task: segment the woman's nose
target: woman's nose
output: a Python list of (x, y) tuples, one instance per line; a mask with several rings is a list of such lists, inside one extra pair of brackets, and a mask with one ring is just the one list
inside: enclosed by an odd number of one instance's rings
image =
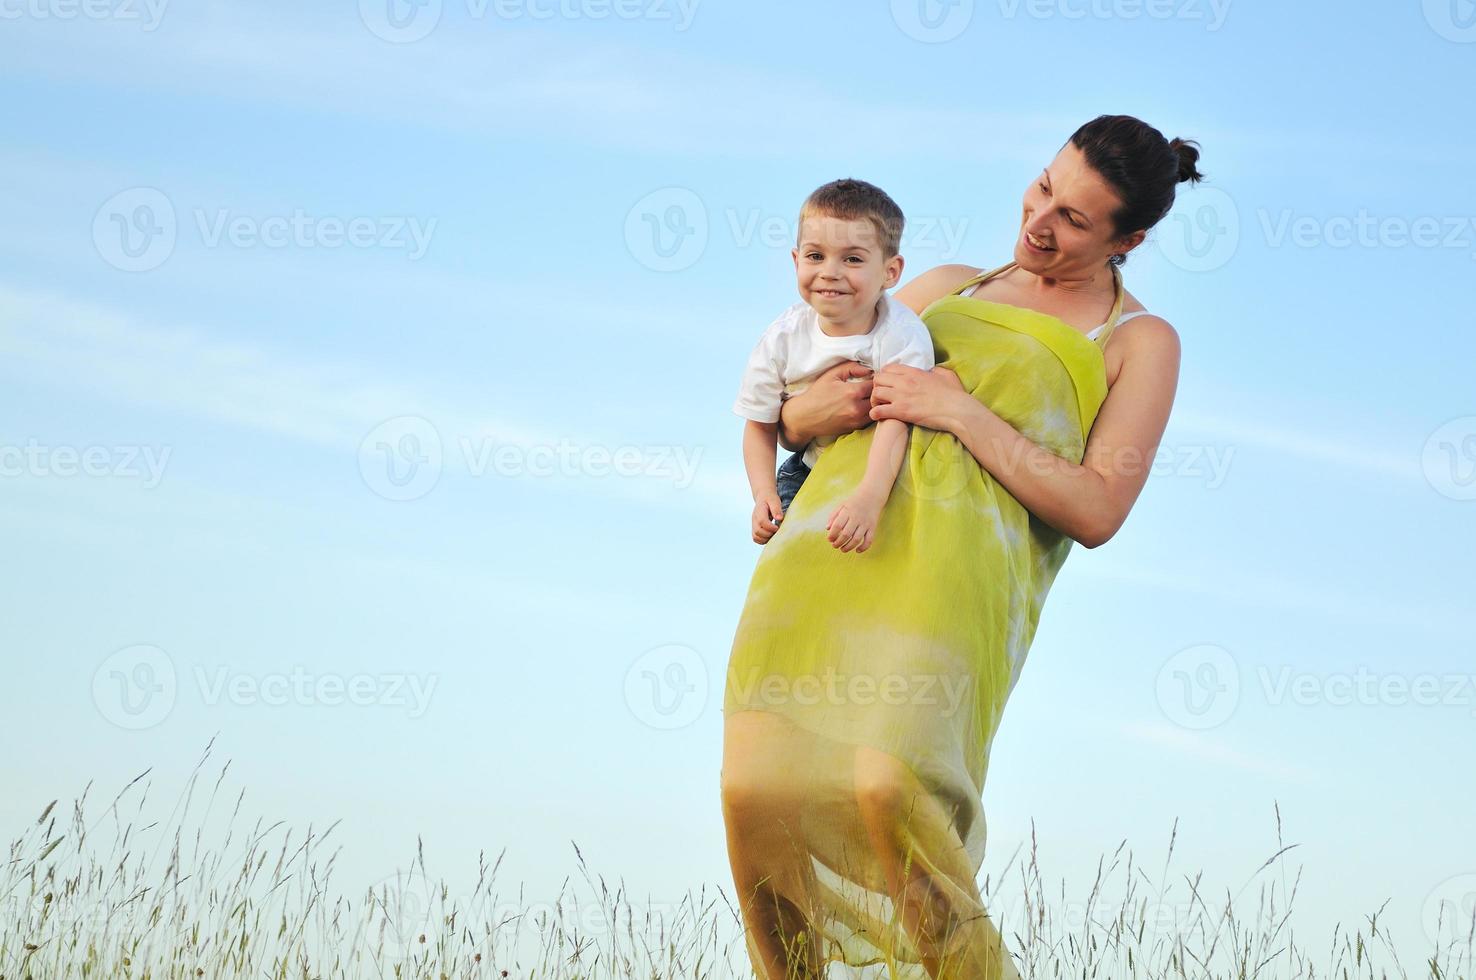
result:
[(1039, 215), (1026, 223), (1025, 230), (1037, 238), (1045, 239), (1049, 237), (1052, 231), (1051, 223), (1047, 216)]

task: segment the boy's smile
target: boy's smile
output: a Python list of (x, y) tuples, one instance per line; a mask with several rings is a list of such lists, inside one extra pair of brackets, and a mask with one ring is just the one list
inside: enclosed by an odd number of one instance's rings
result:
[(883, 291), (899, 282), (903, 261), (900, 255), (884, 259), (876, 227), (867, 219), (848, 220), (824, 215), (814, 215), (802, 219), (799, 246), (792, 251), (800, 296), (818, 313), (821, 330), (830, 336), (850, 336), (868, 333), (874, 325), (877, 305)]

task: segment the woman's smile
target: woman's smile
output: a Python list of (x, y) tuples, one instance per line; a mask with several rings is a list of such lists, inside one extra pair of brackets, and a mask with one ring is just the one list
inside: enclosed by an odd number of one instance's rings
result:
[(1027, 231), (1022, 233), (1022, 240), (1025, 244), (1028, 250), (1036, 254), (1044, 255), (1055, 251), (1057, 249), (1049, 246), (1041, 240), (1036, 238)]

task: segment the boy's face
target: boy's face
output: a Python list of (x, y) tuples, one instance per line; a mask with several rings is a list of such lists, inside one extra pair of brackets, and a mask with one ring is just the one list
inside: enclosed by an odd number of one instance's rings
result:
[(845, 321), (869, 312), (876, 304), (882, 291), (895, 285), (899, 281), (904, 262), (900, 255), (884, 258), (877, 231), (868, 219), (848, 220), (819, 215), (806, 217), (801, 224), (799, 246), (792, 250), (796, 268), (799, 292), (803, 299), (823, 317), (834, 322)]

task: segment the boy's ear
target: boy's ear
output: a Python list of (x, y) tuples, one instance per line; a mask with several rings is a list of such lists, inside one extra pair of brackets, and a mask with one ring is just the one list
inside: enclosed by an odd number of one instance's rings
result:
[(901, 274), (905, 264), (903, 257), (899, 254), (888, 260), (886, 266), (886, 273), (885, 286), (889, 288), (897, 284), (900, 280)]

